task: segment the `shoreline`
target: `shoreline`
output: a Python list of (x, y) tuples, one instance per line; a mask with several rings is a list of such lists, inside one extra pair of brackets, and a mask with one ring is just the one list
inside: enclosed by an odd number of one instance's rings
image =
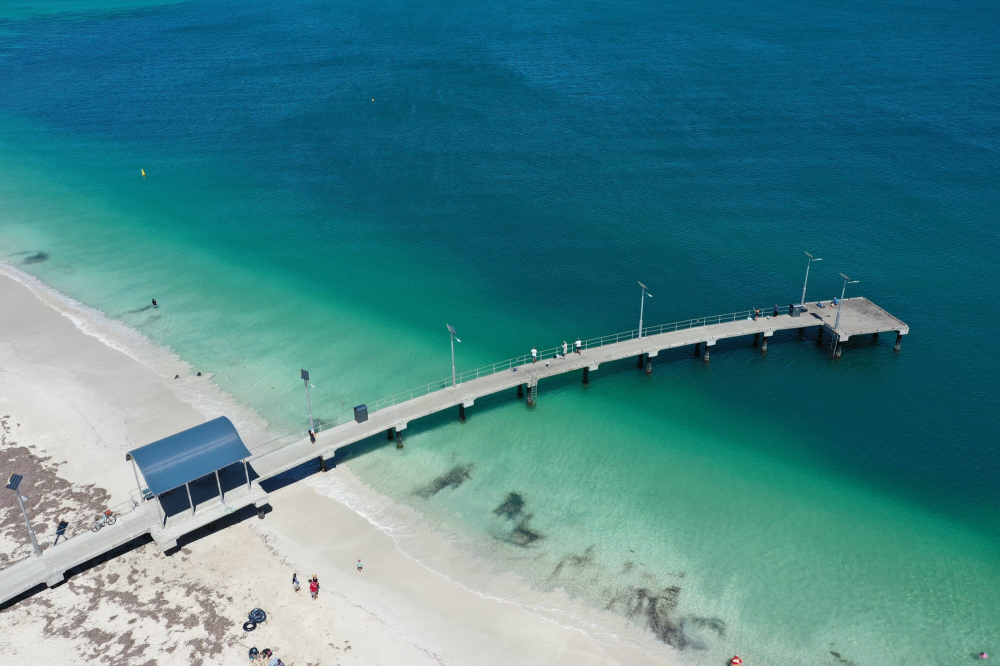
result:
[[(273, 510), (265, 521), (243, 521), (217, 532), (199, 533), (176, 554), (166, 558), (148, 544), (77, 575), (61, 586), (41, 592), (2, 612), (0, 626), (17, 624), (19, 637), (36, 630), (50, 638), (55, 616), (72, 615), (80, 589), (110, 570), (100, 588), (135, 577), (118, 570), (140, 566), (183, 570), (184, 580), (201, 581), (204, 589), (212, 589), (212, 570), (228, 559), (237, 559), (251, 541), (269, 549), (268, 561), (247, 568), (255, 573), (251, 587), (276, 588), (276, 597), (290, 576), (286, 563), (294, 563), (301, 577), (316, 572), (336, 607), (337, 622), (352, 638), (351, 663), (498, 663), (578, 664), (651, 663), (655, 659), (641, 648), (642, 632), (623, 621), (610, 646), (558, 620), (560, 615), (465, 587), (405, 551), (391, 531), (344, 500), (346, 490), (389, 504), (342, 466), (334, 470), (340, 497), (322, 491), (330, 476), (297, 481), (273, 492)], [(38, 279), (0, 261), (0, 294), (7, 306), (0, 316), (0, 383), (4, 396), (1, 409), (13, 422), (11, 440), (29, 446), (32, 456), (53, 461), (50, 472), (74, 487), (107, 491), (109, 505), (126, 500), (135, 485), (123, 452), (223, 413), (232, 416), (249, 444), (271, 438), (263, 421), (249, 408), (239, 405), (206, 377), (197, 381), (188, 363), (127, 327), (53, 290)], [(285, 652), (287, 662), (318, 659), (325, 648), (301, 636), (281, 636), (303, 653)], [(238, 644), (244, 638), (236, 615), (215, 648), (245, 658)], [(13, 656), (38, 657), (34, 641), (0, 642), (0, 648)], [(86, 653), (89, 638), (69, 632), (64, 638), (75, 644), (61, 655)], [(278, 598), (254, 603), (280, 616), (291, 610)], [(168, 638), (164, 628), (151, 627), (145, 642), (150, 647)], [(456, 563), (464, 558), (460, 548), (439, 544)], [(163, 594), (157, 585), (129, 585), (129, 590)], [(359, 575), (354, 569), (355, 554), (364, 558), (366, 570)], [(114, 593), (93, 602), (114, 609)], [(115, 663), (146, 663), (123, 653)], [(175, 383), (167, 379), (171, 371), (185, 378)], [(226, 576), (240, 578), (242, 573), (226, 567)], [(302, 620), (306, 625), (330, 618), (311, 617)], [(27, 540), (13, 527), (10, 538)], [(59, 665), (59, 653), (45, 656)], [(385, 660), (389, 646), (395, 658)]]

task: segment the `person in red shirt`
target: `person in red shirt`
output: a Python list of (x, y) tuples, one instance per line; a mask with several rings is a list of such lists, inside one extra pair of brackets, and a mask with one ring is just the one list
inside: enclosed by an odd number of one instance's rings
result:
[(319, 586), (317, 577), (313, 576), (310, 581), (309, 587), (311, 595), (313, 600), (316, 600), (318, 596)]

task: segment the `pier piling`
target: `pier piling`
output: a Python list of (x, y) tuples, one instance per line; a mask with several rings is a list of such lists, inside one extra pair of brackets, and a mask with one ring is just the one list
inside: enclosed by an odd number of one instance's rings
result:
[(761, 335), (759, 332), (754, 335), (753, 343), (753, 347), (757, 347), (759, 346), (760, 336)]
[(838, 340), (835, 345), (834, 354), (833, 354), (835, 358), (840, 358), (842, 354), (843, 341)]
[(824, 332), (825, 328), (822, 326), (820, 326), (819, 329), (816, 342), (817, 346), (821, 346), (823, 342)]
[(465, 405), (463, 404), (459, 404), (459, 419), (462, 423), (466, 421), (465, 409)]
[(645, 375), (651, 375), (652, 371), (652, 361), (648, 354), (646, 354), (645, 371)]
[(394, 439), (394, 428), (389, 428), (387, 431), (387, 440), (391, 440), (390, 441)]
[(517, 398), (520, 399), (524, 397), (524, 385), (522, 384), (518, 384), (517, 391)]
[[(700, 347), (701, 343), (700, 342), (695, 344), (693, 354), (697, 358), (700, 354)], [(706, 350), (707, 352), (707, 348), (706, 346)]]
[(327, 465), (325, 459), (321, 456), (319, 456), (318, 461), (319, 461), (320, 471), (324, 473), (328, 471)]
[(901, 342), (903, 337), (903, 334), (898, 332), (897, 335), (894, 347), (894, 351), (899, 351), (901, 346)]
[(637, 369), (639, 369), (643, 368), (644, 364), (644, 359), (645, 355), (641, 353), (638, 357), (637, 364)]
[(403, 430), (396, 430), (396, 449), (403, 449)]
[(761, 343), (761, 353), (765, 353), (767, 352), (768, 342), (769, 337), (765, 336), (764, 336)]
[(710, 359), (710, 347), (706, 342), (706, 344), (703, 356), (703, 362), (708, 363)]
[[(584, 367), (583, 370), (583, 376), (582, 383), (585, 385), (589, 384), (589, 367)], [(898, 348), (898, 343), (897, 345), (897, 350)]]

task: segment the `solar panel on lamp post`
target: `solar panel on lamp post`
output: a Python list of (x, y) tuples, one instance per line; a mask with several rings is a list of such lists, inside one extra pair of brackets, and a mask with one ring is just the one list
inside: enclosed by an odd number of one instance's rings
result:
[(6, 488), (15, 492), (16, 497), (26, 524), (34, 551), (35, 555), (40, 557), (42, 553), (37, 541), (35, 534), (27, 514), (24, 502), (26, 498), (21, 495), (18, 489), (23, 479), (23, 475), (13, 474), (9, 477)]
[(800, 301), (800, 306), (805, 306), (806, 289), (808, 281), (809, 273), (810, 266), (812, 261), (822, 261), (822, 258), (814, 258), (810, 253), (806, 252), (804, 253), (809, 257), (807, 267), (801, 300)]
[(646, 297), (652, 298), (652, 294), (648, 293), (648, 289), (643, 283), (639, 282), (638, 283), (642, 289), (641, 298), (640, 315), (638, 337), (640, 340), (642, 337), (642, 330), (644, 307), (644, 302)]
[(449, 324), (445, 324), (449, 332), (451, 340), (451, 351), (452, 373), (452, 387), (456, 387), (456, 372), (455, 357), (454, 344), (456, 341), (461, 342), (461, 340), (457, 338), (457, 332), (455, 328)]
[(850, 278), (841, 272), (840, 274), (844, 279), (842, 290), (842, 294), (838, 306), (838, 312), (835, 324), (835, 329), (838, 335), (839, 340), (840, 327), (840, 323), (844, 297), (846, 293), (846, 286), (849, 284), (859, 283), (859, 280), (850, 280)]
[(313, 418), (311, 410), (311, 399), (309, 390), (310, 386), (309, 381), (310, 376), (308, 371), (304, 369), (300, 369), (300, 376), (304, 382), (307, 399), (307, 403), (309, 419), (309, 428), (311, 433), (315, 432), (314, 427)]

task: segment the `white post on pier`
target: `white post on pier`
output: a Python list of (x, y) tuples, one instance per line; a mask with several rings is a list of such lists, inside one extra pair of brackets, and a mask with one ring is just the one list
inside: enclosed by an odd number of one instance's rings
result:
[(652, 298), (652, 294), (648, 293), (648, 288), (642, 283), (638, 282), (641, 288), (641, 294), (640, 317), (639, 323), (638, 338), (642, 339), (643, 318), (644, 308), (644, 304), (646, 297)]
[(806, 292), (807, 282), (808, 284), (809, 271), (812, 261), (822, 261), (822, 258), (814, 258), (809, 252), (805, 252), (809, 259), (808, 258), (807, 268), (800, 305), (805, 305)]
[(300, 375), (304, 382), (307, 399), (310, 432), (315, 432), (314, 428), (313, 417), (311, 410), (311, 401), (309, 389), (310, 388), (309, 377), (310, 379), (309, 371), (301, 368)]
[(247, 484), (247, 491), (250, 491), (251, 487), (251, 484), (249, 476), (248, 468), (248, 464), (246, 459), (243, 460)]
[(842, 289), (842, 293), (838, 307), (838, 312), (835, 324), (835, 329), (838, 335), (838, 341), (840, 336), (840, 323), (844, 297), (846, 292), (846, 286), (849, 284), (859, 283), (859, 280), (850, 280), (850, 278), (844, 274), (840, 273), (841, 277), (843, 277), (844, 281)]
[(221, 484), (220, 478), (218, 470), (215, 470), (215, 475), (217, 482), (218, 489), (220, 494), (220, 500), (224, 503), (224, 494), (222, 489)]
[(455, 346), (454, 345), (455, 341), (461, 342), (461, 340), (457, 338), (457, 332), (455, 328), (449, 324), (445, 324), (449, 332), (451, 340), (451, 351), (452, 373), (452, 388), (455, 388), (456, 384)]

